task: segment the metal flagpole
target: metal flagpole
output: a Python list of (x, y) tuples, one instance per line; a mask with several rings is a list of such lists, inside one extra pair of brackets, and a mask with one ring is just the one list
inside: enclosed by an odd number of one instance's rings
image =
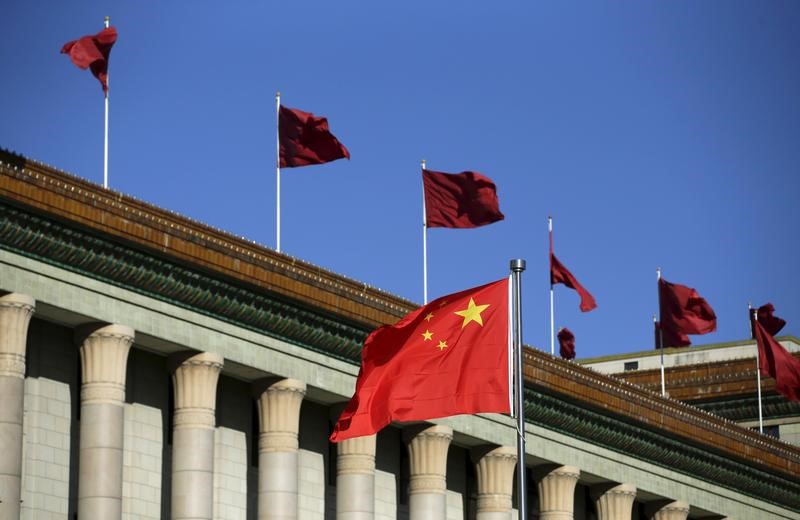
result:
[[(422, 193), (423, 241), (423, 303), (428, 304), (428, 294), (427, 271), (427, 227), (426, 204), (424, 181), (423, 180)], [(426, 162), (423, 158), (421, 161), (421, 169), (426, 170)]]
[(280, 114), (280, 93), (278, 90), (276, 93), (276, 251), (281, 252), (281, 237), (280, 233), (281, 223), (280, 196), (280, 132), (279, 128)]
[(523, 390), (523, 369), (521, 309), (521, 273), (526, 269), (526, 263), (524, 259), (515, 259), (510, 261), (510, 267), (512, 274), (513, 326), (513, 345), (516, 356), (515, 371), (515, 386), (516, 396), (514, 409), (516, 413), (517, 425), (517, 453), (518, 459), (517, 472), (518, 508), (519, 520), (525, 520), (527, 511), (525, 449), (524, 395)]
[[(550, 259), (551, 264), (550, 281), (551, 279), (550, 288), (550, 337), (551, 356), (555, 354), (554, 345), (555, 340), (554, 323), (554, 290), (552, 282), (552, 259)], [(550, 248), (550, 255), (553, 251), (552, 226), (552, 217), (548, 215), (548, 224)]]
[[(660, 353), (660, 361), (661, 383), (661, 394), (663, 398), (666, 394), (665, 389), (665, 379), (664, 356), (664, 349), (663, 332), (662, 328), (664, 323), (660, 323), (659, 325), (658, 333)], [(657, 266), (657, 280), (660, 281), (661, 279), (661, 268)], [(658, 289), (659, 313), (660, 311), (660, 286), (659, 284)]]
[[(108, 188), (108, 136), (109, 106), (109, 99), (108, 95), (109, 85), (109, 74), (106, 70), (106, 90), (105, 95), (104, 132), (104, 188)], [(108, 28), (110, 24), (110, 17), (106, 15), (104, 22), (105, 28)]]
[[(763, 435), (763, 417), (762, 404), (761, 385), (760, 362), (760, 356), (757, 338), (756, 341), (756, 362), (757, 384), (758, 409), (759, 415), (759, 432)], [(753, 322), (757, 322), (757, 313), (752, 312), (752, 305), (748, 303), (749, 314), (750, 318)], [(751, 323), (752, 334), (756, 339), (755, 332), (755, 323)]]

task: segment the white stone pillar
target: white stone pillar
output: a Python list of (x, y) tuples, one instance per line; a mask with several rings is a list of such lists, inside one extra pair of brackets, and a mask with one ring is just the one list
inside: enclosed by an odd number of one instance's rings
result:
[(171, 492), (171, 520), (211, 520), (213, 513), (213, 483), (216, 392), (218, 379), (224, 363), (222, 356), (207, 352), (193, 355), (182, 353), (174, 355), (169, 359), (173, 366), (174, 400), (175, 404), (173, 426)]
[(449, 445), (453, 437), (451, 428), (443, 425), (434, 425), (421, 430), (409, 438), (407, 432), (410, 471), (409, 492), (409, 520), (445, 520), (447, 511), (446, 502), (446, 478), (447, 456)]
[(375, 465), (376, 435), (371, 435), (344, 440), (337, 444), (337, 483), (336, 520), (372, 520), (374, 516)]
[(598, 515), (598, 520), (631, 520), (632, 516), (632, 510), (637, 490), (636, 486), (631, 484), (620, 484), (609, 488), (605, 487), (597, 489), (593, 494), (595, 498)]
[(0, 520), (10, 519), (17, 520), (20, 516), (21, 472), (22, 466), (23, 410), (26, 344), (28, 327), (35, 305), (34, 299), (27, 295), (12, 293), (0, 297), (0, 394), (2, 401), (0, 408)]
[(293, 379), (283, 379), (267, 385), (258, 398), (258, 407), (260, 432), (259, 443), (258, 520), (295, 520), (298, 515), (298, 448), (298, 437), (300, 409), (306, 390), (306, 383)]
[(478, 493), (477, 498), (477, 513), (476, 520), (511, 520), (512, 504), (512, 497), (514, 486), (514, 472), (517, 460), (516, 448), (503, 446), (495, 448), (489, 451), (473, 452), (473, 457), (477, 456), (476, 469)]
[(656, 505), (653, 507), (647, 507), (648, 516), (653, 520), (687, 520), (690, 509), (689, 504), (682, 501), (676, 501), (661, 505)]
[(122, 513), (122, 482), (125, 390), (127, 362), (129, 351), (134, 339), (134, 330), (124, 325), (93, 324), (80, 327), (75, 331), (76, 340), (81, 343), (80, 349), (82, 381), (80, 400), (80, 436), (78, 488), (78, 515), (81, 520), (120, 520)]
[(574, 520), (574, 492), (580, 473), (578, 468), (570, 466), (561, 466), (545, 474), (538, 483), (540, 520)]

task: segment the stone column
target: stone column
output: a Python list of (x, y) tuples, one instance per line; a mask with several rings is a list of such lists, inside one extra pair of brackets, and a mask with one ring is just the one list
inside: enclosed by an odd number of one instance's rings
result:
[(216, 388), (224, 360), (217, 354), (205, 352), (197, 354), (178, 353), (169, 358), (173, 369), (174, 403), (171, 490), (171, 520), (211, 520), (213, 513), (213, 482)]
[(127, 361), (130, 348), (134, 339), (134, 331), (129, 327), (121, 325), (90, 324), (76, 329), (75, 336), (80, 345), (82, 382), (80, 400), (80, 436), (78, 488), (78, 515), (81, 520), (120, 520), (122, 515), (122, 485), (124, 406)]
[(540, 510), (540, 520), (574, 520), (574, 492), (580, 473), (578, 468), (570, 466), (561, 466), (545, 474), (538, 483), (538, 487)]
[(653, 520), (686, 520), (690, 510), (689, 504), (682, 501), (675, 501), (664, 504), (659, 504), (646, 508), (649, 517)]
[(435, 425), (424, 428), (411, 436), (412, 432), (406, 433), (409, 455), (410, 470), (409, 493), (409, 520), (446, 520), (446, 472), (448, 448), (453, 436), (451, 428), (443, 425)]
[(595, 498), (598, 515), (598, 520), (631, 520), (632, 516), (632, 510), (637, 490), (635, 485), (629, 484), (620, 484), (612, 487), (602, 486), (595, 489), (592, 494)]
[(374, 516), (375, 465), (376, 435), (371, 435), (344, 440), (337, 444), (337, 481), (336, 520), (372, 520)]
[(299, 416), (302, 403), (306, 390), (306, 383), (293, 379), (283, 379), (276, 381), (262, 382), (261, 387), (265, 387), (258, 397), (259, 424), (260, 428), (259, 449), (258, 520), (295, 520), (298, 516), (298, 463), (299, 459), (298, 444)]
[(27, 295), (12, 293), (0, 297), (0, 394), (2, 401), (0, 408), (0, 520), (10, 519), (17, 520), (20, 516), (20, 505), (23, 429), (23, 409), (26, 343), (28, 327), (35, 305), (34, 299)]
[(512, 504), (512, 497), (514, 486), (514, 472), (517, 460), (516, 448), (503, 446), (492, 449), (488, 451), (482, 450), (473, 453), (473, 460), (477, 457), (476, 468), (477, 482), (478, 488), (476, 520), (511, 520)]

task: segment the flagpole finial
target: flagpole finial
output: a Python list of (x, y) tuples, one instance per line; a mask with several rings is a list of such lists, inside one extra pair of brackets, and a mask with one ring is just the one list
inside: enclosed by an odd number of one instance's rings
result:
[(105, 16), (104, 21), (105, 27), (108, 28), (110, 23), (110, 16)]
[(510, 269), (514, 272), (521, 272), (525, 270), (526, 268), (526, 261), (523, 259), (512, 259), (510, 262)]
[(276, 91), (276, 98), (279, 98), (281, 94), (280, 91)]
[(426, 169), (426, 161), (425, 159), (421, 159), (420, 164), (422, 169)]
[(662, 276), (662, 272), (661, 267), (657, 267), (656, 269), (657, 273), (657, 279), (659, 279), (660, 280)]

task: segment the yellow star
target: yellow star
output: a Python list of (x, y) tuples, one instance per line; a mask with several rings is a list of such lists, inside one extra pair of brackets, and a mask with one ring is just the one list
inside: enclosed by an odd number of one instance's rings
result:
[(428, 313), (424, 319), (426, 321), (430, 322), (430, 320), (434, 317), (433, 313)]
[(428, 330), (425, 331), (425, 332), (421, 334), (424, 338), (424, 341), (432, 340), (432, 337), (433, 333)]
[(448, 347), (446, 341), (439, 341), (439, 343), (437, 346), (440, 350), (441, 351), (446, 348)]
[(472, 321), (474, 321), (483, 327), (483, 323), (481, 313), (490, 306), (489, 304), (481, 305), (476, 305), (473, 299), (471, 297), (467, 309), (461, 311), (457, 311), (454, 313), (465, 318), (462, 324), (462, 328)]
[(449, 303), (446, 300), (444, 301), (442, 301), (439, 305), (440, 309), (441, 308), (447, 305)]

